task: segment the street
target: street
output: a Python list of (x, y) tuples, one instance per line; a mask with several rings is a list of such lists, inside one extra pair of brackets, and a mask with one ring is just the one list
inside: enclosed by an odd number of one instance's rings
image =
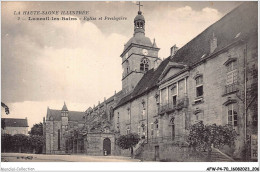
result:
[(116, 156), (98, 156), (78, 155), (56, 155), (36, 154), (16, 153), (2, 153), (1, 156), (1, 162), (138, 162), (141, 160), (135, 159), (131, 159), (130, 157)]

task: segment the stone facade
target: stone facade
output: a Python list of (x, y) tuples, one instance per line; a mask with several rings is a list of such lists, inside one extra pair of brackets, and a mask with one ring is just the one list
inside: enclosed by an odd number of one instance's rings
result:
[[(74, 120), (66, 119), (70, 112), (65, 110), (58, 112), (65, 117), (55, 121), (47, 112), (46, 125), (46, 153), (50, 153), (59, 149), (57, 142), (61, 143), (60, 150), (66, 152), (66, 145), (72, 145), (72, 152), (81, 152), (91, 155), (119, 155), (130, 156), (130, 150), (122, 150), (115, 144), (118, 137), (129, 133), (138, 133), (141, 139), (134, 149), (135, 156), (145, 160), (164, 160), (168, 159), (172, 161), (206, 161), (202, 158), (197, 156), (188, 148), (187, 141), (190, 126), (201, 120), (206, 125), (213, 124), (222, 125), (231, 124), (238, 134), (234, 149), (225, 147), (221, 150), (214, 150), (226, 155), (228, 160), (237, 159), (243, 159), (246, 155), (248, 160), (257, 160), (257, 84), (257, 73), (258, 69), (257, 60), (258, 53), (257, 36), (257, 6), (255, 2), (249, 2), (241, 5), (212, 25), (180, 49), (173, 45), (170, 57), (162, 61), (158, 57), (159, 49), (154, 41), (145, 36), (145, 19), (140, 10), (134, 21), (134, 36), (127, 42), (121, 55), (123, 71), (122, 78), (122, 90), (92, 108), (90, 107), (82, 115), (83, 123)], [(62, 134), (68, 135), (67, 139), (62, 138), (59, 142), (57, 137), (59, 129)], [(68, 122), (69, 130), (64, 133), (64, 128)], [(69, 137), (70, 129), (78, 131), (73, 133)]]
[[(82, 112), (68, 111), (66, 104), (64, 103), (62, 110), (59, 110), (47, 109), (46, 122), (44, 117), (43, 125), (46, 143), (45, 144), (45, 148), (44, 152), (48, 154), (63, 154), (68, 153), (68, 149), (65, 147), (67, 146), (66, 141), (68, 140), (67, 135), (74, 132), (74, 130), (81, 130), (83, 127), (85, 122), (84, 117), (85, 112)], [(73, 142), (77, 141), (76, 137)]]
[[(124, 99), (119, 103), (115, 109), (115, 114), (120, 115), (120, 134), (125, 134), (129, 132), (134, 132), (140, 134), (140, 137), (145, 136), (146, 145), (142, 154), (144, 159), (153, 160), (167, 158), (174, 160), (169, 154), (169, 149), (173, 150), (175, 154), (182, 154), (177, 152), (180, 143), (184, 143), (189, 132), (189, 127), (193, 124), (199, 121), (203, 121), (207, 125), (213, 124), (222, 125), (231, 124), (238, 134), (234, 149), (225, 147), (220, 151), (235, 159), (243, 159), (245, 155), (243, 151), (251, 152), (251, 157), (246, 159), (255, 159), (257, 154), (257, 149), (254, 145), (250, 148), (245, 148), (252, 142), (256, 142), (257, 128), (257, 37), (257, 12), (252, 3), (245, 3), (233, 11), (218, 22), (214, 24), (186, 45), (170, 56), (167, 63), (160, 72), (160, 76), (153, 82), (157, 82), (156, 86), (151, 88), (147, 83), (143, 82), (149, 73), (146, 73), (134, 89), (129, 98)], [(251, 15), (251, 21), (243, 20), (244, 24), (239, 24), (237, 20), (245, 19)], [(230, 16), (236, 16), (238, 19), (233, 19), (232, 24), (228, 25)], [(147, 88), (144, 92), (140, 92), (141, 88), (140, 85)], [(129, 155), (129, 151), (121, 151), (125, 155)], [(201, 48), (199, 52), (197, 46), (206, 46)], [(238, 27), (240, 30), (233, 28), (231, 32), (231, 27)], [(245, 89), (247, 95), (245, 100)], [(179, 160), (184, 157), (178, 157)]]

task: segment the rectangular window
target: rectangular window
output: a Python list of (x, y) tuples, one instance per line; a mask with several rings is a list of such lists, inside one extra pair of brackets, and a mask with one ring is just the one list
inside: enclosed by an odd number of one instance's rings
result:
[(174, 84), (171, 89), (172, 100), (172, 104), (174, 108), (175, 107), (177, 103), (177, 88), (176, 84)]
[(232, 127), (237, 127), (238, 125), (238, 119), (237, 108), (235, 104), (229, 104), (227, 108), (228, 108), (228, 124), (234, 126)]
[(196, 97), (200, 97), (203, 96), (203, 77), (202, 76), (198, 76), (195, 80), (196, 80)]
[(176, 95), (172, 97), (173, 102), (173, 106), (174, 108), (177, 104), (177, 95)]
[(236, 86), (238, 82), (238, 74), (237, 65), (237, 61), (234, 61), (227, 64), (227, 76), (225, 89), (225, 93), (229, 93), (232, 92), (237, 91), (237, 86)]
[(199, 97), (203, 96), (203, 86), (200, 86), (196, 87), (196, 96)]
[(161, 90), (161, 105), (166, 105), (167, 103), (167, 95), (166, 88), (165, 88)]
[(238, 74), (237, 70), (233, 70), (235, 71), (228, 72), (227, 75), (226, 85), (236, 84), (238, 80)]

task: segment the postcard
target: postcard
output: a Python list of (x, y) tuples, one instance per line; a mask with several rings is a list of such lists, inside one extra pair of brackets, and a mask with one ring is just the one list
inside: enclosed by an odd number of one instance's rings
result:
[[(1, 34), (1, 113), (1, 171), (24, 171), (63, 170), (85, 171), (128, 170), (132, 171), (153, 170), (176, 171), (185, 170), (222, 171), (259, 171), (258, 158), (258, 3), (251, 1), (196, 1), (189, 2), (175, 1), (27, 1), (2, 1), (1, 6)], [(47, 165), (38, 165), (42, 162)]]

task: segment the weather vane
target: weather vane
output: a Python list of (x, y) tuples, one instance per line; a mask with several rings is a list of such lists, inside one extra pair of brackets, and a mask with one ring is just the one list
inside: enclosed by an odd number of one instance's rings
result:
[(140, 12), (140, 7), (144, 5), (141, 5), (140, 0), (139, 3), (135, 4), (139, 6), (139, 10)]

